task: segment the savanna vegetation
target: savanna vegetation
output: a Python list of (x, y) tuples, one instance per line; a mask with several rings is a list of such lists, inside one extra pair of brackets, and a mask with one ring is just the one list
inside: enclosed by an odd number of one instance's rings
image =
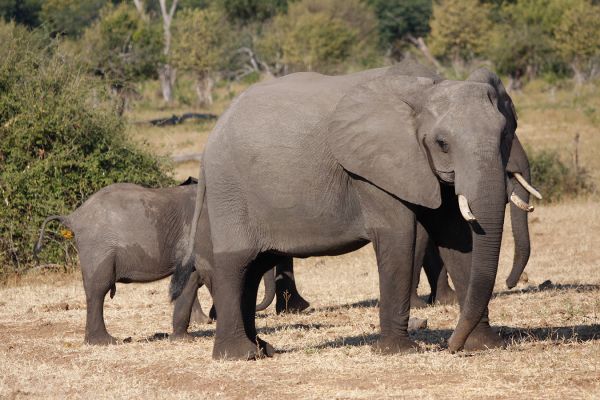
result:
[[(213, 123), (202, 121), (186, 128), (155, 128), (131, 123), (200, 109), (219, 115), (233, 97), (251, 83), (303, 70), (334, 74), (391, 64), (409, 56), (418, 59), (450, 78), (462, 78), (477, 66), (488, 66), (504, 76), (509, 90), (518, 98), (531, 90), (547, 99), (530, 107), (549, 106), (559, 113), (566, 109), (582, 113), (593, 127), (599, 126), (598, 103), (594, 90), (600, 70), (600, 5), (590, 0), (536, 0), (532, 1), (474, 0), (110, 0), (75, 1), (71, 0), (0, 0), (2, 54), (2, 101), (0, 108), (3, 215), (1, 227), (0, 264), (3, 272), (24, 270), (33, 264), (28, 250), (44, 216), (74, 208), (99, 187), (115, 181), (132, 181), (154, 186), (169, 183), (170, 167), (150, 154), (154, 152), (168, 157), (203, 140)], [(594, 192), (594, 164), (575, 154), (590, 143), (585, 133), (575, 132), (582, 139), (578, 148), (558, 148), (529, 142), (535, 183), (543, 188), (549, 201)], [(45, 257), (54, 262), (65, 259), (59, 234)], [(196, 175), (194, 163), (179, 165), (179, 170)], [(523, 102), (516, 102), (521, 116), (529, 112)], [(152, 152), (143, 142), (157, 145)], [(164, 143), (171, 143), (168, 149), (159, 148)]]
[[(468, 397), (597, 398), (600, 391), (598, 234), (600, 219), (600, 1), (593, 0), (0, 0), (0, 333), (0, 397), (57, 397), (299, 398)], [(533, 183), (545, 196), (531, 216), (532, 254), (525, 278), (515, 290), (503, 290), (503, 283), (512, 261), (513, 244), (507, 226), (490, 316), (509, 344), (508, 349), (456, 356), (442, 351), (456, 321), (459, 306), (437, 306), (415, 311), (414, 316), (429, 319), (428, 329), (410, 334), (429, 352), (403, 357), (384, 357), (371, 353), (368, 345), (375, 341), (378, 297), (374, 256), (369, 248), (337, 258), (316, 258), (300, 261), (297, 268), (298, 287), (313, 306), (306, 314), (278, 316), (271, 310), (256, 319), (260, 334), (283, 351), (273, 359), (247, 363), (225, 363), (209, 361), (214, 329), (206, 326), (193, 326), (194, 343), (171, 343), (161, 340), (170, 329), (170, 311), (165, 280), (144, 286), (118, 285), (119, 294), (105, 305), (109, 330), (119, 338), (132, 337), (131, 345), (94, 349), (83, 345), (85, 299), (79, 274), (54, 274), (50, 270), (77, 270), (76, 255), (69, 232), (57, 224), (49, 227), (40, 265), (31, 256), (41, 223), (47, 215), (69, 213), (99, 188), (115, 182), (132, 182), (153, 187), (169, 186), (198, 173), (198, 156), (214, 123), (214, 118), (191, 119), (181, 124), (154, 126), (147, 121), (188, 113), (221, 115), (235, 96), (255, 82), (307, 70), (337, 75), (392, 64), (411, 56), (449, 78), (461, 79), (481, 65), (500, 74), (514, 101), (519, 118), (517, 131), (530, 156)], [(203, 304), (209, 305), (209, 293), (202, 293)], [(426, 284), (418, 292), (427, 294)]]

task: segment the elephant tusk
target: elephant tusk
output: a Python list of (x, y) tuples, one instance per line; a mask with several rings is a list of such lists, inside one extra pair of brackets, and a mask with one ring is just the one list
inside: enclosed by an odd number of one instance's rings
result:
[(463, 195), (458, 195), (458, 199), (459, 207), (461, 213), (463, 217), (467, 222), (471, 222), (476, 221), (475, 217), (472, 213), (468, 204), (468, 202), (467, 198)]
[(529, 212), (533, 212), (535, 207), (530, 205), (522, 199), (515, 193), (513, 192), (510, 197), (511, 202), (515, 204), (516, 206), (524, 211)]
[(542, 195), (532, 186), (528, 183), (526, 179), (519, 173), (514, 173), (513, 175), (522, 186), (531, 194), (535, 197), (540, 200), (542, 199)]

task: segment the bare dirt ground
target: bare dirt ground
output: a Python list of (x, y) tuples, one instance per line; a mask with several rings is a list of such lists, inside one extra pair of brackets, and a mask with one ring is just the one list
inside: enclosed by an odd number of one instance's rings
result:
[[(192, 327), (194, 343), (172, 343), (162, 337), (170, 331), (171, 306), (167, 299), (168, 280), (146, 285), (118, 284), (115, 298), (106, 300), (106, 318), (109, 331), (120, 339), (131, 337), (133, 342), (109, 347), (84, 346), (85, 298), (79, 274), (32, 275), (0, 288), (0, 398), (219, 398), (234, 399), (257, 398), (311, 399), (334, 398), (600, 398), (600, 203), (588, 200), (539, 207), (532, 216), (533, 253), (527, 270), (529, 281), (508, 292), (503, 284), (510, 267), (513, 248), (508, 234), (504, 243), (495, 294), (490, 306), (490, 317), (509, 344), (507, 349), (450, 355), (444, 346), (457, 320), (458, 306), (436, 306), (414, 311), (411, 315), (428, 319), (429, 328), (411, 333), (425, 351), (410, 356), (384, 356), (371, 353), (370, 345), (378, 336), (378, 287), (375, 260), (370, 246), (342, 257), (309, 259), (296, 262), (299, 289), (311, 303), (309, 311), (299, 315), (276, 316), (272, 306), (256, 318), (260, 334), (280, 351), (274, 358), (250, 362), (212, 361), (211, 355), (215, 324)], [(208, 294), (202, 289), (202, 303), (209, 308)], [(426, 283), (419, 292), (428, 293)]]

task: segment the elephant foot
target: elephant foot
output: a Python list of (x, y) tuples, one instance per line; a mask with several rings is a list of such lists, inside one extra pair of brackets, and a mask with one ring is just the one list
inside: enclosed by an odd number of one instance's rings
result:
[(191, 315), (190, 318), (190, 323), (199, 324), (209, 324), (213, 322), (213, 319), (206, 315), (202, 312), (201, 311), (194, 310)]
[(437, 304), (446, 305), (450, 305), (457, 304), (458, 300), (455, 291), (449, 288), (448, 289), (447, 291), (438, 291), (438, 292), (435, 297), (435, 303)]
[(212, 358), (218, 360), (254, 360), (267, 357), (273, 357), (275, 352), (273, 347), (265, 341), (257, 337), (254, 343), (244, 336), (243, 338), (239, 338), (224, 340), (215, 340)]
[[(285, 313), (299, 313), (303, 311), (309, 307), (310, 303), (306, 301), (303, 297), (298, 294), (289, 296), (286, 303), (286, 298), (281, 298), (277, 295), (276, 308), (276, 314)], [(286, 296), (281, 296), (282, 297)]]
[(87, 334), (84, 341), (86, 344), (93, 345), (114, 345), (120, 343), (117, 339), (110, 335), (106, 332), (102, 333), (96, 334)]
[(466, 340), (464, 347), (464, 351), (477, 351), (481, 350), (497, 348), (501, 348), (505, 346), (504, 340), (488, 325), (484, 325), (476, 327)]
[(385, 355), (392, 354), (411, 354), (419, 352), (420, 349), (417, 343), (413, 341), (407, 337), (382, 337), (372, 345), (372, 350), (377, 353)]
[(410, 308), (413, 309), (417, 309), (424, 308), (428, 306), (427, 302), (426, 302), (420, 298), (420, 297), (415, 294), (416, 295), (411, 296), (410, 303)]
[(176, 341), (185, 342), (190, 342), (194, 341), (194, 336), (193, 336), (187, 332), (174, 332), (170, 335), (169, 336), (169, 340), (173, 342), (178, 342)]

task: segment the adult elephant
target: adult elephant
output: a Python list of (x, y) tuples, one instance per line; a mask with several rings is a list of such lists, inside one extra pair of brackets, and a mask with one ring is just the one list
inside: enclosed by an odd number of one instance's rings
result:
[[(242, 359), (273, 355), (273, 348), (256, 335), (254, 305), (261, 274), (285, 258), (343, 254), (373, 242), (380, 279), (380, 316), (381, 336), (373, 348), (384, 353), (414, 352), (418, 347), (407, 335), (417, 223), (421, 223), (438, 246), (470, 255), (471, 266), (458, 325), (449, 340), (449, 351), (459, 351), (468, 339), (480, 346), (497, 345), (497, 339), (480, 322), (485, 317), (497, 270), (506, 199), (505, 170), (514, 140), (514, 116), (504, 113), (509, 98), (501, 89), (499, 79), (485, 69), (466, 81), (437, 81), (428, 78), (399, 75), (391, 68), (381, 68), (343, 76), (326, 76), (314, 73), (298, 73), (253, 86), (235, 100), (217, 124), (206, 145), (203, 160), (203, 185), (199, 185), (192, 235), (207, 221), (210, 232), (213, 292), (218, 317), (213, 358)], [(174, 275), (172, 293), (175, 299), (186, 283), (185, 277), (208, 255), (198, 247)], [(452, 226), (462, 214), (471, 239), (472, 249), (455, 240)], [(443, 218), (449, 225), (440, 228), (434, 219)]]

